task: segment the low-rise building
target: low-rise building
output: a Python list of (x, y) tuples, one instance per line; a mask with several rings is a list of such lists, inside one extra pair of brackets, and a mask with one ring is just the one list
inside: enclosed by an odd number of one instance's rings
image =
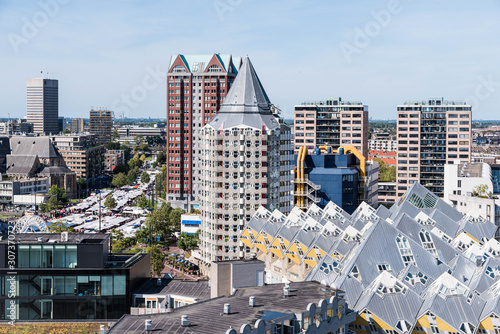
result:
[(393, 152), (397, 151), (397, 141), (392, 139), (391, 137), (386, 137), (388, 138), (384, 138), (372, 139), (368, 140), (368, 146), (369, 150), (380, 151), (393, 151)]
[(205, 300), (210, 299), (210, 285), (207, 280), (189, 281), (181, 278), (177, 279), (173, 279), (169, 278), (160, 278), (156, 279), (152, 278), (147, 281), (133, 293), (134, 302), (130, 314), (135, 315), (161, 313), (165, 313), (169, 309), (173, 309), (192, 304)]
[(59, 152), (57, 148), (52, 142), (49, 136), (12, 136), (9, 141), (10, 153), (6, 155), (6, 175), (13, 180), (20, 181), (32, 181), (37, 178), (48, 178), (49, 188), (54, 185), (65, 189), (69, 198), (76, 198), (76, 173), (70, 170), (67, 166), (62, 155)]
[(27, 178), (29, 179), (15, 180), (6, 180), (0, 181), (0, 206), (3, 208), (21, 205), (27, 206), (45, 203), (48, 198), (49, 182), (48, 178)]
[(119, 140), (122, 141), (129, 141), (134, 142), (135, 136), (139, 135), (145, 137), (156, 137), (156, 136), (160, 137), (161, 141), (165, 141), (166, 137), (166, 132), (165, 128), (155, 126), (153, 127), (129, 126), (124, 126), (117, 128), (118, 133), (120, 137)]
[(58, 149), (65, 161), (67, 166), (76, 173), (77, 178), (83, 178), (93, 182), (103, 173), (104, 167), (104, 162), (105, 146), (98, 143), (97, 136), (89, 133), (80, 133), (76, 134), (63, 134), (51, 136), (51, 140)]
[[(464, 164), (451, 164), (445, 165), (444, 196), (444, 200), (455, 207), (459, 212), (477, 217), (480, 216), (500, 226), (500, 200), (498, 197), (498, 181), (489, 164), (483, 163), (466, 163)], [(497, 231), (497, 238), (500, 237), (499, 231)]]
[(104, 169), (108, 172), (112, 172), (118, 165), (124, 164), (124, 150), (112, 150), (106, 149), (105, 156), (105, 165)]
[(379, 180), (378, 187), (378, 198), (379, 204), (382, 204), (387, 206), (391, 205), (395, 203), (397, 198), (396, 191), (396, 182), (380, 182)]
[(11, 246), (6, 235), (0, 241), (0, 259), (6, 259), (0, 262), (0, 281), (5, 291), (16, 290), (13, 297), (4, 292), (0, 297), (0, 315), (3, 320), (26, 320), (101, 319), (105, 320), (118, 319), (129, 312), (132, 302), (132, 292), (150, 276), (150, 265), (149, 254), (144, 253), (130, 254), (115, 254), (110, 251), (111, 239), (110, 234), (22, 233), (16, 235), (14, 248), (15, 264), (7, 263), (7, 252), (11, 253)]
[(347, 333), (350, 324), (356, 320), (357, 313), (352, 311), (345, 301), (343, 292), (326, 287), (318, 282), (302, 282), (287, 284), (278, 284), (241, 288), (230, 295), (223, 296), (177, 309), (167, 313), (144, 315), (137, 316), (129, 315), (124, 316), (109, 329), (109, 334), (122, 333), (137, 333), (149, 331), (159, 334), (165, 333), (218, 334), (222, 333), (231, 334), (256, 334), (279, 333), (293, 334), (304, 333)]
[(184, 214), (182, 215), (181, 216), (181, 233), (196, 234), (196, 232), (200, 229), (201, 225), (201, 218), (199, 214)]

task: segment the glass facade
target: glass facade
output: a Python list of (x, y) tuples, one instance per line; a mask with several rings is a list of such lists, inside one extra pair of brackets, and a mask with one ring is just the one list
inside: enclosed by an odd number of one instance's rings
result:
[[(16, 275), (15, 280), (15, 295), (18, 296), (15, 300), (17, 320), (53, 319), (113, 319), (118, 318), (125, 313), (126, 303), (126, 275), (89, 275), (67, 276), (25, 275)], [(10, 284), (7, 280), (10, 276), (0, 276), (0, 295), (4, 298), (8, 296)], [(10, 306), (10, 299), (5, 299), (4, 303), (0, 303), (0, 320), (10, 319), (6, 317), (10, 311), (6, 309)], [(70, 301), (66, 296), (72, 296)]]
[(77, 245), (18, 245), (18, 261), (17, 268), (77, 268)]

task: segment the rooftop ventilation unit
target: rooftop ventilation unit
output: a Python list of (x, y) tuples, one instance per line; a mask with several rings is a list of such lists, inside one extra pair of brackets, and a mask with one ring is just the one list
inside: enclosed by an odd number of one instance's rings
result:
[(230, 315), (230, 305), (229, 303), (225, 303), (224, 306), (224, 314), (228, 315), (229, 313)]
[(181, 318), (181, 326), (184, 327), (188, 327), (189, 325), (188, 316), (186, 315), (182, 315)]
[(152, 320), (150, 319), (146, 319), (145, 322), (145, 331), (151, 331), (153, 330), (152, 325)]
[(255, 307), (255, 298), (256, 297), (252, 296), (250, 297), (249, 298), (249, 306), (251, 307)]

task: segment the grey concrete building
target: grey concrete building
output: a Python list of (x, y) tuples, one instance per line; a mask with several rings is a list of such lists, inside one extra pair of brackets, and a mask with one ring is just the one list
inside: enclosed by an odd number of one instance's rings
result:
[(253, 214), (261, 205), (271, 210), (277, 209), (285, 213), (290, 212), (292, 197), (291, 172), (293, 159), (290, 128), (282, 123), (281, 119), (272, 113), (272, 105), (250, 61), (247, 56), (220, 110), (201, 131), (200, 177), (200, 209), (202, 213), (201, 242), (200, 248), (202, 261), (207, 265), (201, 270), (207, 270), (210, 263), (215, 261), (232, 260), (244, 257), (244, 247), (239, 242), (239, 234)]
[(59, 132), (58, 109), (58, 80), (50, 79), (27, 79), (27, 114), (28, 122), (33, 123), (33, 132), (39, 134), (56, 134)]

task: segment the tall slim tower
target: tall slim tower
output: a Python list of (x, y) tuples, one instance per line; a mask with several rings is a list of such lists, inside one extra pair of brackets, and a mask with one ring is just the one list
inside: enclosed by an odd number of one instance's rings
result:
[(206, 265), (203, 269), (207, 269), (210, 262), (237, 259), (245, 257), (245, 251), (251, 251), (240, 244), (239, 235), (258, 208), (262, 205), (272, 211), (276, 209), (286, 214), (291, 211), (292, 195), (291, 176), (293, 153), (292, 138), (290, 127), (284, 124), (273, 112), (273, 107), (248, 57), (244, 61), (236, 78), (220, 110), (201, 131), (200, 138), (201, 143), (200, 166), (200, 208), (202, 213), (201, 242), (201, 255)]
[(58, 111), (58, 80), (41, 78), (39, 79), (27, 79), (27, 116), (28, 122), (33, 123), (33, 129), (34, 133), (43, 134), (59, 134)]
[(431, 98), (426, 101), (409, 101), (402, 105), (397, 106), (397, 138), (398, 142), (397, 171), (397, 196), (401, 198), (413, 183), (419, 183), (442, 198), (444, 190), (444, 165), (459, 160), (463, 163), (471, 161), (471, 131), (472, 115), (471, 106), (462, 101), (446, 101), (442, 98)]
[(199, 194), (199, 179), (198, 170), (199, 164), (197, 156), (200, 150), (199, 143), (199, 130), (210, 121), (222, 104), (241, 64), (241, 58), (234, 58), (230, 55), (207, 55), (187, 56), (179, 54), (171, 57), (167, 78), (167, 115), (166, 127), (167, 181), (166, 188), (167, 200), (187, 200), (196, 199)]
[(112, 139), (113, 127), (113, 111), (105, 110), (91, 110), (89, 115), (90, 127), (90, 133), (97, 135), (97, 140), (100, 145), (109, 143)]

